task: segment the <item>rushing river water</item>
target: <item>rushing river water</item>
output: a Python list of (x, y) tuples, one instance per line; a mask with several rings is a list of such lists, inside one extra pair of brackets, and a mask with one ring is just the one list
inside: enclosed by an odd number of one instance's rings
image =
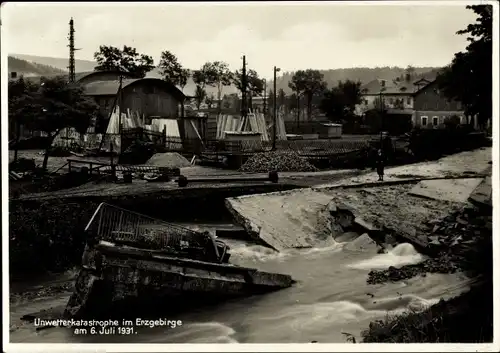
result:
[[(462, 275), (429, 275), (404, 282), (379, 285), (366, 285), (367, 274), (372, 269), (380, 269), (423, 261), (424, 257), (416, 252), (411, 244), (401, 244), (384, 254), (377, 254), (375, 246), (368, 246), (361, 237), (349, 243), (332, 243), (325, 247), (288, 251), (276, 253), (269, 249), (235, 240), (229, 241), (232, 251), (231, 262), (268, 271), (289, 274), (299, 282), (291, 288), (260, 296), (228, 301), (208, 308), (196, 309), (167, 319), (182, 320), (183, 325), (175, 328), (139, 328), (137, 334), (130, 336), (74, 336), (71, 330), (63, 328), (53, 328), (35, 332), (32, 324), (26, 324), (11, 332), (11, 342), (42, 342), (157, 343), (306, 343), (314, 340), (323, 343), (346, 343), (346, 333), (354, 335), (358, 341), (362, 330), (366, 329), (371, 321), (384, 318), (389, 313), (396, 314), (406, 309), (418, 310), (437, 301), (442, 297), (449, 298), (467, 289), (467, 280)], [(13, 317), (43, 309), (49, 306), (63, 308), (68, 296), (61, 296), (49, 300), (11, 307)]]

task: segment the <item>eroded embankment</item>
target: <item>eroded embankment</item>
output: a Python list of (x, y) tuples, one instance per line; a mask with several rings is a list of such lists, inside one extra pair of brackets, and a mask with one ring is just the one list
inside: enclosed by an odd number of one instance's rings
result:
[[(446, 216), (451, 211), (461, 208), (461, 203), (451, 201), (427, 199), (410, 195), (409, 191), (414, 187), (415, 183), (411, 182), (406, 184), (348, 189), (305, 189), (273, 193), (232, 198), (226, 200), (227, 207), (243, 227), (254, 237), (260, 239), (274, 249), (279, 250), (294, 248), (318, 246), (330, 238), (339, 236), (345, 232), (355, 231), (360, 234), (367, 232), (379, 242), (385, 242), (385, 235), (391, 235), (403, 242), (411, 242), (418, 247), (425, 247), (427, 242), (425, 238), (426, 223)], [(345, 222), (336, 218), (337, 209), (341, 209), (352, 218), (340, 229), (335, 229), (336, 224)]]
[(433, 343), (470, 343), (493, 342), (493, 288), (492, 213), (479, 208), (467, 206), (462, 210), (429, 227), (434, 229), (434, 246), (438, 255), (417, 264), (413, 264), (370, 272), (368, 278), (368, 283), (373, 284), (404, 281), (431, 273), (453, 273), (462, 270), (470, 276), (479, 278), (479, 282), (469, 292), (446, 301), (441, 301), (421, 313), (411, 312), (372, 322), (367, 330), (362, 333), (364, 342)]
[(479, 278), (478, 283), (468, 292), (447, 301), (443, 300), (421, 313), (407, 313), (372, 322), (367, 330), (362, 333), (364, 342), (433, 343), (476, 343), (493, 342), (493, 244), (492, 240), (493, 230), (492, 193), (491, 177), (487, 177), (477, 187), (468, 198), (469, 204), (457, 212), (452, 213), (443, 219), (427, 224), (429, 236), (435, 256), (417, 264), (410, 264), (398, 268), (392, 267), (378, 271), (371, 271), (368, 278), (368, 284), (397, 282), (432, 273), (451, 273), (464, 270), (469, 276)]

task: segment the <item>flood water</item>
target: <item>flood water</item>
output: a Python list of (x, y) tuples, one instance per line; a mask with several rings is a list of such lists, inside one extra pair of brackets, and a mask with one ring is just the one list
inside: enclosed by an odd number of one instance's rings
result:
[[(376, 248), (367, 245), (362, 237), (348, 243), (329, 243), (322, 247), (287, 251), (278, 253), (266, 248), (236, 240), (227, 240), (231, 248), (231, 263), (257, 268), (259, 270), (289, 274), (298, 282), (293, 287), (269, 294), (228, 301), (214, 306), (197, 309), (172, 317), (161, 316), (167, 319), (182, 320), (183, 325), (175, 328), (138, 328), (137, 334), (128, 336), (75, 336), (71, 329), (53, 328), (35, 332), (33, 325), (27, 323), (11, 332), (10, 342), (32, 342), (51, 343), (56, 342), (121, 343), (307, 343), (314, 340), (320, 343), (346, 343), (346, 333), (354, 335), (359, 343), (361, 331), (368, 328), (370, 322), (407, 309), (418, 310), (436, 302), (442, 297), (446, 299), (467, 290), (468, 282), (463, 275), (429, 275), (403, 282), (379, 285), (366, 285), (367, 273), (372, 269), (382, 269), (421, 261), (425, 258), (416, 252), (411, 244), (400, 244), (385, 254), (377, 254)], [(11, 316), (16, 317), (41, 310), (51, 306), (62, 310), (67, 301), (68, 295), (62, 295), (56, 298), (11, 307)]]

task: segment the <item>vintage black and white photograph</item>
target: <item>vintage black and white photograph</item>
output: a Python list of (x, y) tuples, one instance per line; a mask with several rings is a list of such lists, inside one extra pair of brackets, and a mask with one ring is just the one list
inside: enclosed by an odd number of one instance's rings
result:
[[(65, 351), (92, 349), (139, 351), (135, 344), (208, 344), (193, 349), (239, 350), (245, 344), (301, 344), (300, 351), (315, 351), (325, 344), (343, 344), (344, 349), (361, 351), (380, 343), (482, 344), (481, 351), (498, 351), (498, 338), (494, 340), (494, 265), (499, 245), (493, 239), (493, 210), (498, 174), (498, 3), (485, 1), (185, 2), (121, 2), (1, 3), (2, 83), (2, 139), (4, 228), (3, 247), (4, 338), (9, 344), (5, 351), (53, 349), (47, 344), (64, 343)], [(451, 349), (436, 345), (436, 352)]]

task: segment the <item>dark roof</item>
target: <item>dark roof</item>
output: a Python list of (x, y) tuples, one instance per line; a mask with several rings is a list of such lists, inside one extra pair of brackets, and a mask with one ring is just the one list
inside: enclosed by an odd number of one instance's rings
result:
[(412, 82), (403, 81), (399, 82), (394, 82), (389, 80), (385, 80), (385, 86), (382, 86), (382, 80), (376, 80), (371, 81), (365, 85), (361, 86), (362, 94), (369, 95), (378, 95), (382, 90), (382, 94), (404, 94), (409, 95), (413, 93), (416, 89)]
[[(104, 80), (102, 81), (95, 81), (84, 84), (85, 92), (88, 95), (94, 96), (111, 95), (117, 95), (120, 84), (119, 80)], [(185, 95), (174, 85), (166, 81), (160, 79), (152, 78), (140, 78), (138, 79), (122, 79), (122, 87), (124, 88), (138, 82), (151, 83), (155, 82), (159, 84), (164, 86), (166, 90), (179, 100), (185, 99)]]
[[(68, 74), (55, 74), (51, 75), (29, 76), (30, 77), (23, 76), (23, 79), (36, 83), (39, 83), (42, 77), (51, 79), (54, 78), (68, 78)], [(86, 72), (81, 72), (75, 73), (75, 81), (77, 82), (84, 78), (89, 76), (93, 74), (102, 73), (105, 71), (88, 71)], [(119, 72), (108, 71), (110, 72), (108, 73), (115, 73), (119, 74)], [(124, 75), (127, 76), (126, 72)]]
[(409, 115), (413, 114), (414, 110), (410, 109), (396, 109), (390, 108), (386, 110), (387, 115), (388, 114), (390, 114), (399, 115), (397, 114), (405, 115)]
[[(84, 85), (86, 95), (98, 96), (101, 95), (116, 95), (118, 91), (120, 83), (119, 80), (105, 80), (101, 81), (96, 81), (90, 82)], [(122, 79), (123, 88), (141, 79)]]
[[(426, 85), (434, 81), (438, 75), (438, 71), (433, 70), (425, 73), (421, 75), (418, 79), (410, 82), (404, 80), (400, 81), (385, 80), (385, 87), (381, 94), (405, 94), (407, 95), (416, 93), (419, 89), (416, 84), (419, 83), (423, 83)], [(366, 84), (361, 87), (362, 94), (369, 95), (377, 95), (381, 93), (382, 85), (381, 80), (375, 79)], [(362, 92), (366, 89), (366, 93)]]
[[(34, 83), (39, 83), (42, 77), (49, 78), (54, 78), (58, 77), (65, 78), (69, 76), (67, 74), (63, 75), (58, 74), (54, 75), (46, 75), (40, 76), (22, 77), (26, 80), (28, 80)], [(102, 73), (106, 71), (89, 71), (85, 72), (80, 72), (75, 74), (75, 81), (77, 82), (93, 74)], [(179, 86), (175, 86), (183, 95), (183, 97), (189, 97), (193, 98), (196, 94), (193, 92), (189, 92), (183, 93)], [(159, 76), (153, 73), (148, 73), (144, 79), (153, 79), (162, 80)], [(108, 73), (115, 73), (119, 74), (119, 72), (113, 71), (108, 71)], [(94, 81), (97, 82), (106, 82), (103, 80), (101, 81)], [(124, 76), (130, 76), (126, 74), (128, 73), (124, 73)], [(168, 83), (170, 86), (174, 86), (172, 84)], [(137, 80), (131, 78), (130, 80)], [(117, 81), (110, 81), (113, 82), (119, 82)], [(98, 95), (104, 95), (102, 94), (95, 94)], [(161, 80), (165, 83), (166, 81)], [(116, 93), (111, 94), (117, 94)]]

